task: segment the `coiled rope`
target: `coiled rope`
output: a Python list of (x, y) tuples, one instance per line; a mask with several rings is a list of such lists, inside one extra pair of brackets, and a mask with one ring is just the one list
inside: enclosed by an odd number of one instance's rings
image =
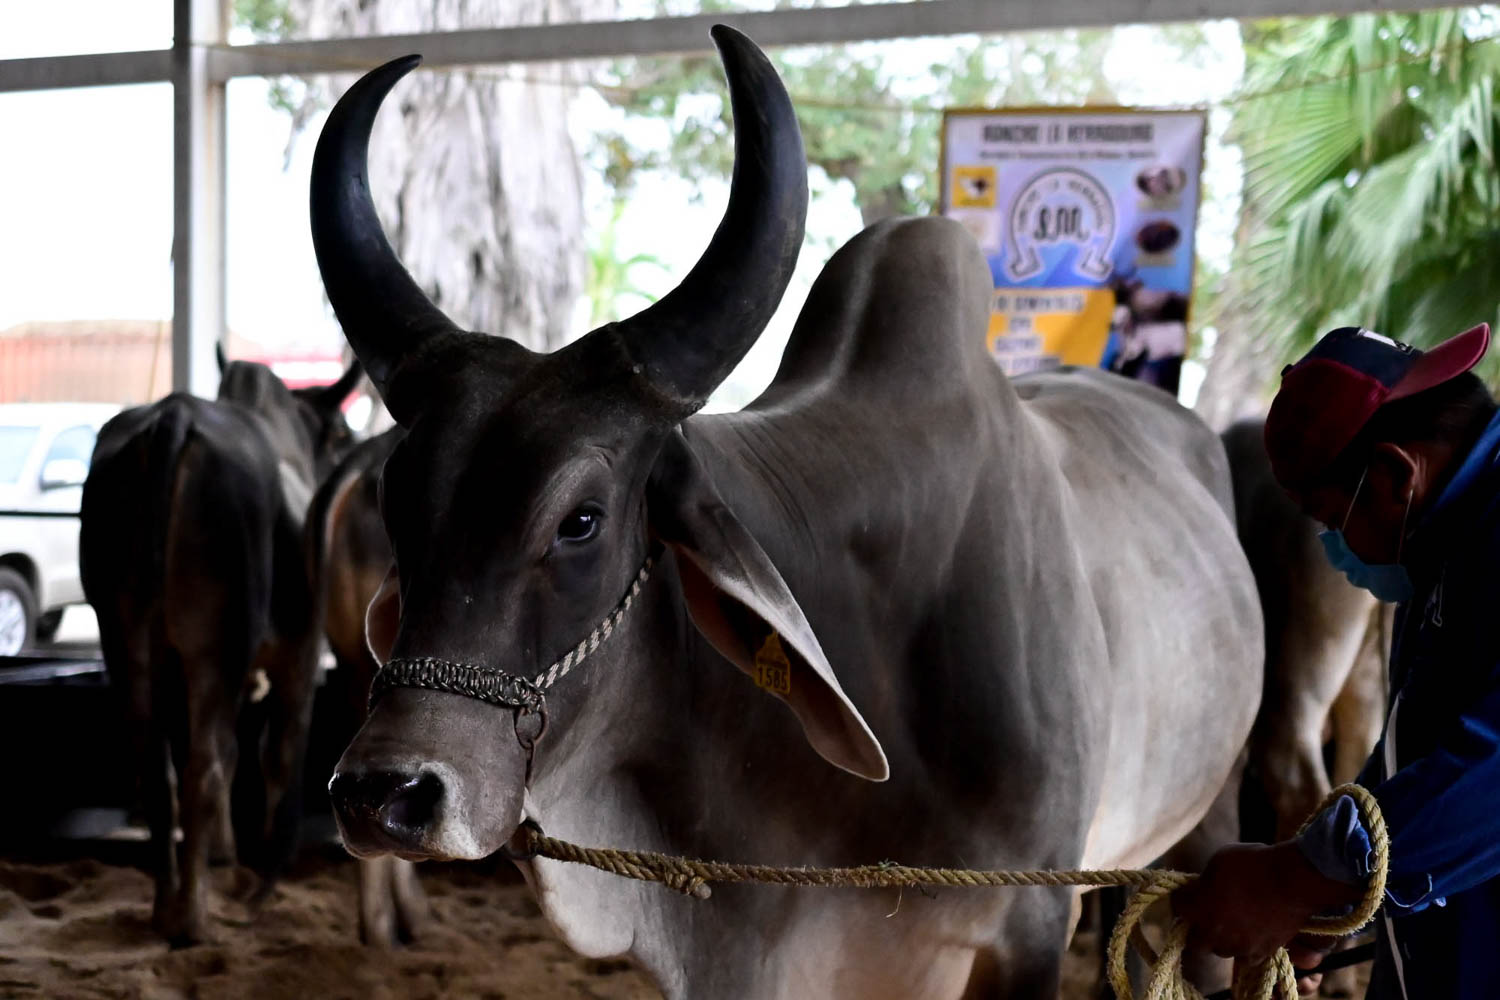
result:
[[(1143, 1000), (1202, 1000), (1202, 994), (1184, 979), (1181, 965), (1189, 930), (1183, 920), (1174, 921), (1159, 952), (1150, 945), (1141, 927), (1146, 910), (1196, 878), (1192, 875), (1163, 869), (1115, 870), (980, 870), (914, 867), (887, 862), (846, 868), (781, 867), (694, 860), (652, 852), (585, 847), (546, 836), (534, 827), (527, 830), (526, 848), (531, 855), (585, 865), (619, 876), (658, 883), (699, 898), (709, 898), (711, 883), (757, 883), (787, 886), (880, 888), (895, 887), (965, 887), (1019, 886), (1130, 887), (1136, 890), (1120, 917), (1108, 946), (1108, 973), (1119, 1000), (1134, 1000), (1127, 967), (1127, 942), (1134, 945), (1150, 969)], [(1333, 790), (1314, 815), (1347, 794), (1356, 802), (1372, 841), (1372, 871), (1362, 899), (1348, 915), (1313, 918), (1303, 933), (1334, 937), (1355, 933), (1372, 919), (1382, 902), (1388, 865), (1389, 835), (1375, 798), (1363, 787), (1351, 783)], [(1295, 970), (1284, 948), (1267, 961), (1241, 969), (1232, 988), (1235, 1000), (1296, 1000)]]

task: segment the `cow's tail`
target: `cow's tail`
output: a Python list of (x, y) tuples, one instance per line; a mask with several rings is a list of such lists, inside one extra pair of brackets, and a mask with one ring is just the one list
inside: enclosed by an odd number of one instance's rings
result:
[(191, 415), (184, 406), (177, 405), (175, 400), (169, 398), (164, 403), (150, 432), (147, 449), (147, 480), (151, 501), (148, 508), (151, 512), (149, 528), (154, 584), (159, 588), (165, 580), (166, 552), (180, 457), (192, 428)]

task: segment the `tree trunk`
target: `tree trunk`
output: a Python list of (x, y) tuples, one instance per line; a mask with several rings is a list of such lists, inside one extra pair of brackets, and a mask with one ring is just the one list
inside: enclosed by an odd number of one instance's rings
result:
[[(567, 125), (578, 70), (564, 63), (451, 71), (417, 71), (400, 83), (377, 120), (371, 144), (370, 171), (373, 195), (390, 240), (411, 274), (439, 306), (462, 328), (507, 336), (534, 350), (552, 350), (567, 338), (584, 287), (586, 251), (581, 168)], [(616, 0), (289, 0), (302, 37), (345, 37), (602, 19), (613, 14)], [(324, 80), (323, 95), (331, 104), (356, 78), (343, 75)], [(524, 73), (525, 81), (501, 78)]]
[(1205, 376), (1195, 409), (1209, 426), (1220, 432), (1238, 419), (1265, 414), (1269, 401), (1266, 388), (1275, 379), (1274, 360), (1259, 338), (1253, 315), (1236, 302), (1227, 302), (1214, 319), (1218, 336), (1207, 362)]

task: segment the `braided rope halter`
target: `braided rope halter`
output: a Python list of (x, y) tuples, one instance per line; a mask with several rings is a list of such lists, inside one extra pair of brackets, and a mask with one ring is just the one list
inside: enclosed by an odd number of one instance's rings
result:
[[(623, 620), (649, 577), (657, 556), (654, 551), (648, 554), (628, 590), (614, 609), (590, 634), (533, 679), (476, 663), (454, 661), (433, 657), (404, 657), (391, 659), (379, 668), (373, 680), (368, 704), (372, 709), (379, 699), (394, 688), (417, 688), (461, 695), (513, 710), (517, 740), (526, 754), (528, 780), (535, 746), (546, 732), (548, 721), (545, 692), (593, 653), (611, 636)], [(523, 720), (535, 719), (534, 730), (523, 727)]]

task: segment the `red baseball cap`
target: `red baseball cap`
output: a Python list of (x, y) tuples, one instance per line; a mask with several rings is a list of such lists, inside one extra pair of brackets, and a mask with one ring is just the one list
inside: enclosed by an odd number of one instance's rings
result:
[(1342, 327), (1325, 334), (1306, 356), (1283, 371), (1281, 386), (1272, 403), (1265, 426), (1265, 441), (1275, 477), (1285, 490), (1296, 493), (1316, 484), (1382, 406), (1434, 387), (1472, 369), (1489, 348), (1489, 324), (1480, 324), (1425, 352), (1363, 328)]

